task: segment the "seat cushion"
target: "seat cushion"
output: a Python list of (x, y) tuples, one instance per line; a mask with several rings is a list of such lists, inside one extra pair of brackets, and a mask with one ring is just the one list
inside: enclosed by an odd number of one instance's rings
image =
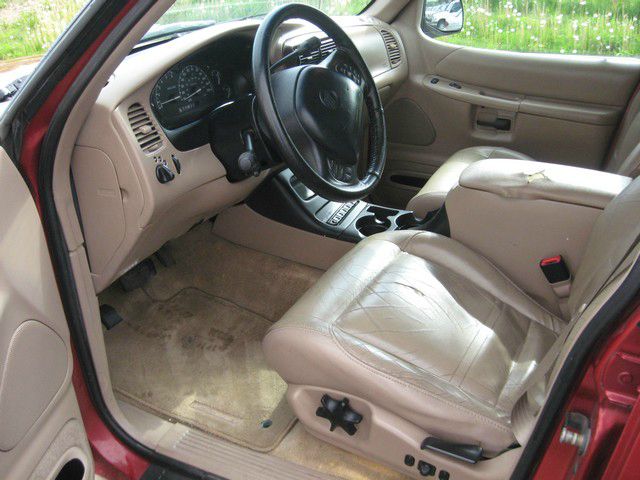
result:
[(453, 441), (481, 444), (489, 454), (496, 454), (516, 442), (509, 422), (518, 389), (553, 342), (563, 323), (528, 297), (486, 260), (454, 240), (427, 232), (404, 231), (374, 236), (363, 241), (335, 265), (267, 333), (262, 345), (268, 362), (289, 384), (314, 386), (341, 391), (367, 400), (388, 410), (422, 428), (426, 433)]
[(531, 157), (513, 150), (499, 147), (489, 147), (481, 146), (467, 148), (457, 152), (448, 159), (429, 179), (421, 190), (407, 203), (407, 209), (413, 211), (417, 217), (422, 218), (429, 212), (440, 208), (443, 204), (449, 191), (456, 187), (461, 174), (468, 166), (477, 161), (490, 158), (511, 159), (532, 160)]

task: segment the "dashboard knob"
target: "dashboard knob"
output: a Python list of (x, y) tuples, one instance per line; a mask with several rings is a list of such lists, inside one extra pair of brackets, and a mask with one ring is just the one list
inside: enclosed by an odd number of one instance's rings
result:
[(175, 177), (175, 175), (166, 164), (163, 163), (156, 166), (156, 176), (158, 181), (162, 184), (172, 181)]

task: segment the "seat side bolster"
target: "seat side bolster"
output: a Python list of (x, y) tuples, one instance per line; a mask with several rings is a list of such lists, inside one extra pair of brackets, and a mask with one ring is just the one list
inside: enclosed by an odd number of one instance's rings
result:
[(417, 217), (424, 217), (428, 212), (439, 209), (443, 205), (449, 191), (456, 187), (461, 174), (469, 166), (479, 160), (495, 158), (533, 160), (526, 155), (509, 149), (497, 147), (470, 147), (457, 152), (448, 159), (429, 179), (419, 193), (412, 198), (407, 205), (407, 209), (413, 211)]
[(499, 300), (510, 306), (526, 317), (531, 319), (555, 333), (559, 332), (565, 324), (562, 320), (545, 309), (534, 301), (489, 261), (460, 243), (437, 234), (429, 232), (421, 232), (413, 236), (404, 249), (406, 252), (420, 257), (450, 270), (465, 277), (472, 283), (483, 289)]
[(454, 188), (458, 183), (458, 179), (464, 170), (476, 160), (468, 159), (454, 159), (453, 157), (447, 161), (432, 175), (418, 194), (411, 199), (407, 205), (407, 209), (413, 211), (416, 216), (420, 218), (424, 217), (428, 212), (439, 209), (443, 205), (449, 191)]

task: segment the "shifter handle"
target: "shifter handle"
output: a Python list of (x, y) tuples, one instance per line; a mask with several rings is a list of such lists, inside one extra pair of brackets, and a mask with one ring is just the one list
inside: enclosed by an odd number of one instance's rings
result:
[(241, 153), (238, 158), (238, 166), (242, 172), (248, 175), (250, 174), (257, 177), (260, 173), (260, 166), (253, 148), (253, 140), (250, 132), (246, 130), (243, 134), (244, 142), (247, 150)]

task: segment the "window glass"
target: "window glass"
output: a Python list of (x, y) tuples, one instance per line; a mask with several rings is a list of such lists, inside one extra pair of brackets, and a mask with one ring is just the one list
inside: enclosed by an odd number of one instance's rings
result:
[[(447, 42), (475, 47), (523, 52), (535, 52), (624, 56), (640, 56), (640, 0), (463, 0), (464, 18), (460, 28), (428, 29), (423, 18), (423, 28), (426, 33)], [(425, 15), (442, 5), (447, 0), (425, 0)], [(441, 21), (452, 23), (443, 13), (429, 15)]]
[[(163, 24), (188, 21), (210, 21), (221, 22), (234, 20), (247, 17), (264, 15), (276, 7), (292, 2), (288, 0), (177, 0), (175, 4), (165, 13), (158, 23)], [(370, 0), (296, 0), (296, 3), (301, 3), (313, 6), (330, 15), (352, 15), (360, 13), (368, 4)]]

